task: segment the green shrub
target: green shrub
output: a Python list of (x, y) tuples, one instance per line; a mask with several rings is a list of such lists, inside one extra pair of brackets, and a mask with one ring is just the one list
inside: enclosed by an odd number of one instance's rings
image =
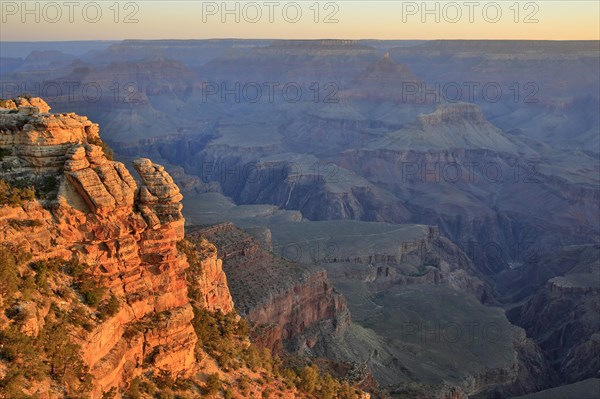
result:
[(84, 303), (88, 306), (97, 309), (106, 291), (106, 288), (100, 285), (93, 277), (83, 272), (75, 279), (75, 287), (77, 291), (81, 294)]
[(239, 388), (244, 396), (248, 396), (250, 394), (251, 388), (250, 380), (246, 375), (242, 375), (238, 381), (238, 384)]
[(322, 399), (335, 399), (339, 388), (339, 384), (330, 374), (326, 373), (320, 378), (319, 383), (320, 388), (319, 391), (319, 397)]
[(20, 279), (17, 260), (7, 248), (0, 246), (0, 294), (4, 297), (12, 298), (17, 292), (19, 287)]
[(97, 290), (92, 288), (93, 289), (82, 291), (82, 295), (85, 303), (89, 306), (95, 308), (97, 307), (100, 302), (101, 298), (101, 290)]
[(62, 264), (62, 260), (58, 259), (53, 259), (46, 261), (36, 261), (29, 266), (36, 272), (34, 280), (37, 287), (42, 291), (46, 291), (48, 287), (48, 277), (52, 274), (58, 272), (60, 267)]
[(142, 399), (142, 396), (141, 381), (139, 377), (136, 377), (130, 382), (129, 387), (125, 395), (124, 394), (125, 399)]
[(111, 293), (109, 299), (101, 304), (99, 308), (99, 312), (98, 316), (100, 320), (104, 320), (115, 315), (119, 312), (120, 308), (120, 302), (117, 296), (113, 293)]
[(44, 176), (42, 183), (36, 186), (36, 196), (41, 199), (54, 199), (57, 193), (59, 185), (59, 181), (56, 176)]
[(217, 373), (216, 373), (209, 375), (209, 376), (206, 383), (204, 391), (205, 391), (205, 394), (211, 396), (216, 394), (221, 390), (222, 386), (219, 376)]
[(234, 391), (230, 388), (229, 387), (225, 389), (224, 394), (224, 398), (227, 399), (233, 399), (235, 396)]
[(270, 388), (267, 388), (263, 390), (261, 396), (262, 399), (269, 399), (271, 397), (272, 391)]
[(158, 398), (156, 399), (174, 399), (175, 396), (174, 393), (171, 388), (165, 387), (157, 393), (156, 397)]
[[(35, 199), (35, 193), (34, 189), (30, 186), (25, 186), (26, 183), (21, 183), (21, 184), (13, 182), (9, 183), (3, 179), (0, 179), (0, 206), (6, 205), (11, 206), (18, 206), (22, 205), (26, 202), (31, 201)], [(25, 185), (22, 188), (21, 185)]]
[(307, 393), (312, 394), (315, 390), (315, 389), (319, 380), (319, 370), (316, 365), (306, 366), (306, 367), (302, 369), (299, 375), (299, 383), (298, 385), (301, 390)]
[(81, 279), (84, 274), (87, 267), (86, 265), (79, 263), (77, 260), (73, 259), (63, 264), (63, 271), (67, 274), (75, 279)]

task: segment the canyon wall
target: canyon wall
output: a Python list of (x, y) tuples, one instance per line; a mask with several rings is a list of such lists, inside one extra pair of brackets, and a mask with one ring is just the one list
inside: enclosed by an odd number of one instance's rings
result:
[[(148, 371), (158, 374), (164, 372), (174, 376), (188, 376), (194, 369), (197, 337), (191, 322), (194, 316), (188, 297), (185, 272), (188, 267), (187, 258), (178, 251), (176, 243), (184, 238), (184, 219), (181, 213), (181, 194), (164, 168), (146, 159), (139, 159), (134, 162), (140, 181), (139, 185), (123, 164), (108, 159), (101, 145), (97, 125), (76, 114), (50, 114), (48, 106), (39, 99), (19, 99), (0, 111), (0, 147), (2, 151), (3, 179), (16, 182), (26, 179), (37, 186), (48, 186), (42, 200), (27, 202), (21, 206), (0, 206), (0, 242), (31, 254), (34, 260), (63, 259), (85, 265), (85, 274), (118, 299), (119, 309), (113, 316), (101, 321), (92, 314), (90, 331), (78, 331), (76, 340), (81, 346), (82, 357), (93, 378), (92, 397), (96, 398), (112, 388), (125, 386), (131, 379)], [(216, 252), (205, 259), (206, 272), (198, 285), (204, 291), (207, 309), (229, 312), (234, 308)], [(44, 311), (39, 311), (25, 324), (34, 336), (44, 322)], [(64, 300), (64, 311), (71, 311)]]
[(333, 287), (327, 277), (326, 271), (315, 266), (299, 264), (280, 258), (262, 246), (256, 239), (229, 222), (209, 227), (192, 229), (189, 236), (205, 238), (218, 246), (229, 281), (233, 297), (238, 311), (255, 324), (255, 339), (265, 346), (277, 351), (285, 349), (298, 353), (302, 353), (314, 346), (317, 340), (322, 338), (321, 334), (336, 334), (346, 328), (351, 321), (345, 300)]

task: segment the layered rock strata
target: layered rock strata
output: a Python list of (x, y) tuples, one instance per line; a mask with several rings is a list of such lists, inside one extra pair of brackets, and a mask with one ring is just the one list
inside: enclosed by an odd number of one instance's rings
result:
[(239, 312), (256, 325), (255, 338), (262, 345), (277, 351), (284, 349), (300, 353), (310, 350), (322, 336), (335, 335), (344, 330), (350, 323), (350, 317), (345, 299), (334, 288), (328, 278), (326, 271), (314, 266), (300, 264), (283, 259), (266, 250), (256, 239), (230, 223), (226, 223), (204, 228), (193, 229), (189, 234), (195, 237), (201, 237), (213, 242), (219, 247), (224, 269), (228, 276), (232, 294)]
[[(74, 259), (86, 266), (85, 272), (118, 299), (120, 307), (117, 313), (75, 339), (81, 346), (82, 357), (93, 378), (92, 397), (96, 398), (113, 387), (122, 388), (133, 378), (147, 371), (158, 373), (165, 372), (173, 376), (185, 376), (192, 372), (196, 361), (194, 351), (197, 339), (191, 322), (194, 316), (188, 297), (185, 272), (189, 265), (185, 256), (178, 251), (176, 243), (184, 238), (184, 221), (179, 190), (163, 167), (144, 158), (133, 162), (141, 181), (140, 186), (122, 163), (109, 160), (102, 149), (97, 126), (85, 118), (72, 114), (48, 114), (49, 107), (40, 99), (19, 99), (7, 104), (8, 108), (0, 109), (0, 148), (2, 152), (2, 180), (17, 182), (26, 178), (54, 182), (55, 198), (44, 201), (31, 201), (19, 206), (0, 206), (0, 242), (9, 243), (33, 255), (33, 260), (45, 260), (53, 258)], [(206, 290), (207, 308), (230, 312), (233, 307), (216, 253), (205, 262), (212, 263), (199, 286)], [(215, 293), (211, 287), (216, 284), (222, 289)], [(30, 323), (33, 327), (44, 322), (41, 316), (38, 323)]]

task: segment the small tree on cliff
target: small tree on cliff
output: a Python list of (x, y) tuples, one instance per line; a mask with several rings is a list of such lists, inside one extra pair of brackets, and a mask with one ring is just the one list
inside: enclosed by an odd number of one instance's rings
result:
[(299, 378), (300, 376), (299, 388), (303, 391), (307, 393), (311, 394), (315, 391), (319, 378), (319, 371), (317, 365), (312, 365), (310, 366), (306, 366), (300, 373)]
[(209, 376), (206, 383), (205, 390), (206, 395), (213, 397), (215, 395), (221, 390), (222, 386), (219, 376), (217, 373), (216, 373), (209, 375)]
[(340, 385), (328, 372), (320, 379), (319, 386), (320, 384), (319, 397), (322, 399), (335, 399), (340, 386)]

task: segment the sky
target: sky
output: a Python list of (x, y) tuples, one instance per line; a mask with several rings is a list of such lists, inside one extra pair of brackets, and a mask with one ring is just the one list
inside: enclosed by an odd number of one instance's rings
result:
[(600, 40), (600, 1), (584, 1), (549, 0), (541, 1), (404, 1), (400, 0), (280, 1), (199, 1), (195, 0), (179, 1), (112, 1), (16, 1), (0, 0), (0, 41), (104, 40), (143, 39), (273, 38), (292, 39), (342, 38), (347, 39), (494, 39), (561, 40)]

